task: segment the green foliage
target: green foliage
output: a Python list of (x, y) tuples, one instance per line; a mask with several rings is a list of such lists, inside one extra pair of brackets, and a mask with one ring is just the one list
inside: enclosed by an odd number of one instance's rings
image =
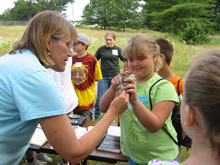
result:
[(0, 56), (1, 56), (7, 53), (11, 50), (11, 47), (10, 46), (14, 43), (12, 41), (8, 40), (2, 40), (1, 36), (0, 38), (0, 51), (1, 49)]
[(186, 43), (187, 44), (195, 45), (207, 43), (209, 42), (209, 39), (207, 33), (206, 34), (205, 29), (206, 29), (203, 24), (201, 24), (198, 20), (194, 20), (189, 23), (187, 23), (187, 26), (183, 31), (179, 32), (180, 36)]
[(132, 28), (137, 29), (141, 27), (143, 27), (143, 22), (142, 17), (140, 12), (138, 12), (138, 8), (140, 7), (139, 0), (108, 0), (104, 1), (96, 0), (90, 0), (90, 2), (85, 8), (83, 11), (83, 17), (85, 21), (84, 23), (87, 25), (97, 25), (102, 28), (104, 29), (108, 29), (114, 27), (118, 29), (123, 29), (124, 32), (126, 28)]
[(120, 29), (123, 29), (124, 32), (126, 28), (139, 29), (143, 27), (143, 19), (141, 13), (142, 12), (138, 12), (138, 9), (140, 6), (139, 2), (136, 0), (123, 0), (117, 1), (115, 0), (113, 4), (114, 13), (116, 14), (115, 19), (114, 26)]
[(102, 1), (98, 0), (91, 0), (89, 4), (87, 5), (83, 11), (82, 19), (83, 17), (85, 22), (85, 24), (88, 25), (97, 25), (101, 27), (102, 28), (106, 29), (110, 27), (111, 27), (112, 20), (112, 16), (111, 5), (110, 6), (111, 0)]
[[(146, 0), (90, 0), (90, 3), (84, 8), (82, 18), (85, 19), (74, 22), (75, 26), (79, 27), (87, 25), (91, 25), (103, 29), (114, 29), (122, 31), (133, 29), (137, 29), (146, 28), (181, 36), (185, 29), (195, 19), (199, 20), (200, 24), (204, 28), (203, 33), (212, 34), (218, 34), (220, 31), (220, 0), (165, 0), (167, 1), (155, 0), (152, 1)], [(0, 16), (0, 20), (3, 21), (28, 20), (41, 11), (52, 10), (59, 12), (65, 11), (67, 3), (74, 3), (76, 0), (18, 0), (13, 3), (15, 4), (14, 8), (5, 10), (5, 12)], [(12, 24), (10, 21), (8, 25)]]
[(214, 0), (193, 0), (189, 1), (181, 0), (177, 1), (175, 0), (169, 0), (169, 2), (165, 1), (156, 0), (152, 1), (146, 1), (146, 3), (143, 9), (143, 14), (145, 18), (145, 24), (146, 24), (148, 28), (160, 31), (165, 32), (176, 34), (179, 30), (182, 31), (185, 29), (186, 24), (192, 20), (193, 19), (199, 19), (202, 24), (207, 28), (206, 31), (207, 32), (211, 31), (214, 25), (212, 20), (214, 16), (213, 11), (214, 13), (214, 6), (215, 8)]
[(61, 13), (61, 12), (66, 10), (66, 7), (67, 3), (72, 3), (75, 1), (73, 0), (58, 0), (60, 1), (54, 0), (49, 0), (51, 1), (45, 0), (31, 0), (33, 1), (27, 0), (18, 0), (13, 4), (16, 6), (12, 7), (14, 8), (8, 9), (1, 15), (0, 16), (0, 20), (6, 20), (4, 21), (15, 20), (28, 20), (41, 11), (50, 10), (56, 11)]

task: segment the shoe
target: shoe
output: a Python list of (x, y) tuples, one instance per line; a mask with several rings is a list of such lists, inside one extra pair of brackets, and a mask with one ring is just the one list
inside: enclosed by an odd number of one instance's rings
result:
[(43, 162), (39, 160), (35, 157), (33, 161), (30, 163), (26, 160), (25, 165), (46, 165), (48, 163), (44, 162)]
[(52, 162), (52, 159), (49, 157), (44, 153), (36, 153), (35, 156), (38, 160), (48, 162)]

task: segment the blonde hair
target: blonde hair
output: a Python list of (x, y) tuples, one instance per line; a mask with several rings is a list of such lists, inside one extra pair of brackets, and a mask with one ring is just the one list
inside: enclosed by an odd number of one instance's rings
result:
[(220, 115), (220, 70), (219, 72), (220, 66), (220, 50), (213, 50), (203, 54), (195, 57), (192, 62), (191, 66), (187, 74), (186, 79), (184, 83), (184, 101), (189, 105), (198, 107), (204, 119), (207, 126), (207, 134), (210, 138), (210, 141), (213, 146), (217, 146), (220, 154), (220, 119), (219, 121)]
[(159, 70), (162, 66), (162, 61), (161, 59), (159, 46), (156, 44), (152, 37), (149, 36), (144, 34), (138, 33), (136, 34), (135, 34), (129, 39), (128, 44), (124, 47), (122, 51), (122, 55), (127, 58), (134, 56), (138, 54), (139, 55), (145, 56), (149, 55), (154, 56), (154, 55), (156, 51), (157, 58), (156, 62), (154, 64), (154, 70), (155, 72)]
[(43, 65), (47, 68), (51, 67), (55, 64), (48, 54), (48, 51), (45, 45), (45, 39), (46, 37), (51, 38), (52, 36), (56, 36), (56, 38), (62, 38), (66, 36), (69, 29), (71, 32), (71, 37), (74, 43), (75, 39), (76, 41), (77, 33), (75, 27), (62, 16), (58, 13), (53, 11), (44, 11), (39, 13), (32, 18), (27, 26), (27, 27), (22, 36), (13, 46), (12, 51), (9, 53), (11, 54), (15, 53), (16, 50), (19, 50), (21, 53), (21, 49), (28, 49), (34, 53), (41, 63)]

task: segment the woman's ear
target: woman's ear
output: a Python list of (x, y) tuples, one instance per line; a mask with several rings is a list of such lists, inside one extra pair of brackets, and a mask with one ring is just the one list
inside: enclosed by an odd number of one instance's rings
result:
[(44, 38), (44, 42), (46, 49), (47, 47), (48, 53), (50, 51), (51, 47), (51, 39), (47, 34)]

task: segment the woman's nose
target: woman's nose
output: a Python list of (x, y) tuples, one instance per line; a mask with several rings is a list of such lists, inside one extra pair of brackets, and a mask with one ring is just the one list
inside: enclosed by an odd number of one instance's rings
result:
[(70, 50), (69, 48), (68, 57), (72, 57), (73, 55), (73, 53), (71, 49)]

